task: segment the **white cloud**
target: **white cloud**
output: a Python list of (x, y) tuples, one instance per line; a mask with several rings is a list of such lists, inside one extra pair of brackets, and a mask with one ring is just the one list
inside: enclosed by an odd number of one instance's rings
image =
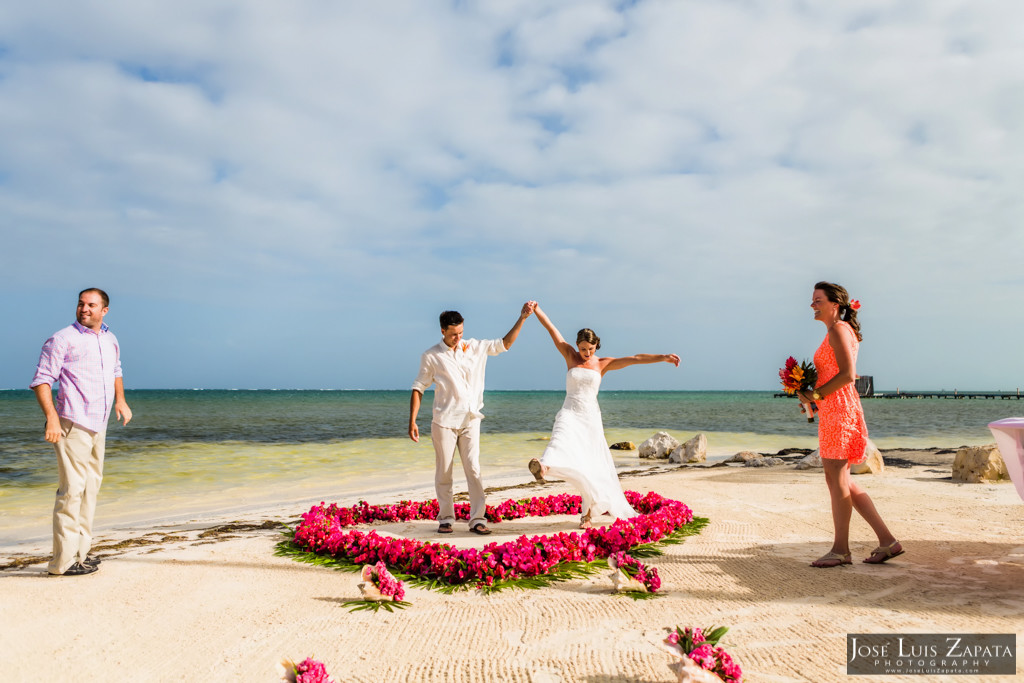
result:
[[(309, 339), (336, 334), (340, 346), (360, 344), (343, 336), (346, 309), (381, 334), (408, 328), (404, 317), (462, 298), (480, 311), (493, 304), (499, 327), (520, 299), (539, 295), (582, 318), (633, 321), (619, 333), (638, 346), (653, 338), (676, 339), (714, 366), (736, 367), (726, 379), (696, 371), (681, 381), (687, 386), (766, 387), (758, 353), (733, 358), (745, 345), (791, 346), (818, 334), (803, 318), (807, 287), (822, 276), (843, 281), (872, 301), (871, 314), (895, 333), (873, 337), (880, 386), (932, 383), (935, 357), (950, 358), (942, 373), (998, 379), (1024, 370), (1008, 346), (982, 371), (968, 363), (949, 326), (993, 320), (1024, 292), (1015, 267), (1024, 239), (1020, 230), (1024, 50), (1016, 34), (1024, 8), (1011, 0), (969, 5), (951, 1), (798, 3), (713, 1), (440, 3), (68, 3), (7, 6), (0, 14), (0, 211), (6, 243), (0, 262), (8, 290), (32, 290), (42, 262), (57, 288), (102, 280), (142, 298), (199, 300), (209, 340), (231, 336), (212, 311), (264, 287), (272, 307), (302, 302), (296, 325)], [(369, 359), (352, 386), (406, 386), (384, 358)], [(933, 353), (906, 353), (902, 329), (912, 322)], [(185, 350), (202, 367), (204, 349), (197, 341)], [(149, 383), (172, 382), (153, 369)], [(0, 384), (21, 386), (1, 373)]]

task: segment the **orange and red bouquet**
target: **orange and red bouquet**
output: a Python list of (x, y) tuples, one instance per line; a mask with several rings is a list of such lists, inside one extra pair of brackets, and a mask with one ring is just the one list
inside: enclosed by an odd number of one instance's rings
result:
[[(798, 391), (813, 390), (817, 382), (817, 372), (815, 366), (806, 360), (799, 364), (792, 356), (786, 359), (784, 367), (779, 370), (779, 376), (785, 393), (792, 395)], [(808, 423), (814, 421), (813, 406), (802, 402), (802, 410), (807, 416)]]

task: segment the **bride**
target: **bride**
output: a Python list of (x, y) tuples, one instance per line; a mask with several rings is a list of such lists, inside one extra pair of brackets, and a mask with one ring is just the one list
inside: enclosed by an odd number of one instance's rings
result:
[(575, 349), (566, 341), (540, 307), (536, 306), (533, 313), (549, 333), (556, 347), (567, 362), (566, 398), (555, 419), (551, 439), (540, 460), (532, 459), (529, 463), (530, 472), (540, 481), (549, 474), (567, 481), (581, 491), (584, 512), (579, 528), (589, 528), (592, 515), (606, 513), (626, 520), (637, 515), (622, 492), (604, 433), (600, 409), (597, 398), (601, 380), (605, 373), (636, 364), (668, 362), (678, 367), (681, 358), (674, 354), (642, 354), (618, 358), (595, 356), (600, 347), (600, 339), (590, 328), (579, 330)]

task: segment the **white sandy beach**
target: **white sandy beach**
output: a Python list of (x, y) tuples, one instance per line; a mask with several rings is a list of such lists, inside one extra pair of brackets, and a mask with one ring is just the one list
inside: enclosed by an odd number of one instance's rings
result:
[[(610, 594), (605, 574), (548, 588), (483, 595), (471, 590), (453, 595), (409, 588), (410, 608), (392, 613), (348, 612), (341, 603), (358, 597), (357, 575), (308, 565), (272, 555), (281, 531), (251, 527), (295, 519), (304, 509), (267, 509), (233, 521), (251, 526), (234, 530), (211, 518), (157, 529), (123, 530), (97, 540), (102, 570), (86, 577), (49, 578), (40, 562), (0, 571), (0, 639), (9, 681), (204, 680), (273, 681), (280, 658), (317, 657), (337, 681), (671, 681), (670, 658), (658, 645), (669, 626), (730, 626), (722, 644), (740, 664), (748, 681), (846, 681), (846, 633), (1017, 633), (1017, 675), (1024, 673), (1021, 647), (1024, 624), (1024, 505), (1011, 484), (957, 484), (949, 481), (948, 456), (924, 456), (914, 465), (860, 478), (908, 552), (882, 566), (855, 565), (822, 571), (807, 564), (828, 549), (832, 535), (828, 498), (821, 472), (737, 467), (664, 469), (623, 477), (624, 488), (678, 498), (711, 522), (704, 531), (649, 561), (663, 577), (662, 597), (641, 602)], [(575, 520), (562, 517), (493, 524), (494, 535), (479, 539), (458, 525), (452, 543), (469, 545), (575, 528)], [(559, 483), (490, 492), (488, 503), (567, 490)], [(864, 558), (875, 544), (865, 523), (854, 517), (854, 559)], [(431, 521), (383, 527), (382, 531), (437, 540)], [(0, 558), (1, 565), (48, 549), (41, 547)], [(885, 680), (946, 680), (942, 677), (887, 676)], [(1015, 680), (1011, 675), (984, 680)]]

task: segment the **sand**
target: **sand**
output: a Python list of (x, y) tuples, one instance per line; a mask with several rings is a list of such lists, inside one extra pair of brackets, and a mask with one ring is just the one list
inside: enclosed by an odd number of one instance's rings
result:
[[(412, 607), (392, 613), (348, 612), (341, 603), (358, 597), (357, 575), (299, 563), (272, 554), (281, 534), (275, 524), (295, 519), (304, 509), (256, 512), (232, 528), (217, 520), (201, 520), (157, 530), (133, 530), (98, 539), (101, 571), (87, 577), (48, 577), (43, 563), (30, 564), (33, 549), (0, 558), (0, 644), (8, 681), (205, 680), (274, 681), (279, 659), (314, 657), (324, 662), (336, 681), (588, 681), (673, 681), (669, 656), (658, 645), (670, 626), (730, 626), (722, 643), (741, 665), (747, 681), (845, 681), (846, 633), (1017, 633), (1017, 675), (1024, 673), (1024, 505), (1011, 484), (958, 484), (949, 480), (951, 454), (930, 451), (885, 453), (890, 465), (883, 474), (858, 476), (908, 552), (880, 567), (859, 563), (875, 545), (867, 526), (855, 516), (852, 531), (855, 565), (828, 570), (809, 568), (808, 562), (828, 550), (832, 536), (827, 494), (821, 470), (727, 467), (647, 468), (622, 478), (626, 489), (657, 492), (682, 501), (711, 522), (703, 532), (650, 561), (663, 579), (663, 597), (639, 602), (612, 594), (605, 573), (540, 589), (483, 595), (471, 590), (451, 595), (415, 588), (407, 591)], [(575, 519), (552, 517), (492, 525), (496, 534), (482, 540), (458, 524), (450, 542), (469, 546), (530, 534), (575, 529)], [(551, 482), (490, 493), (489, 502), (568, 490)], [(436, 540), (433, 522), (385, 526), (384, 531)], [(946, 680), (937, 676), (886, 676), (885, 681)], [(1014, 680), (1014, 676), (991, 676), (986, 681)]]

